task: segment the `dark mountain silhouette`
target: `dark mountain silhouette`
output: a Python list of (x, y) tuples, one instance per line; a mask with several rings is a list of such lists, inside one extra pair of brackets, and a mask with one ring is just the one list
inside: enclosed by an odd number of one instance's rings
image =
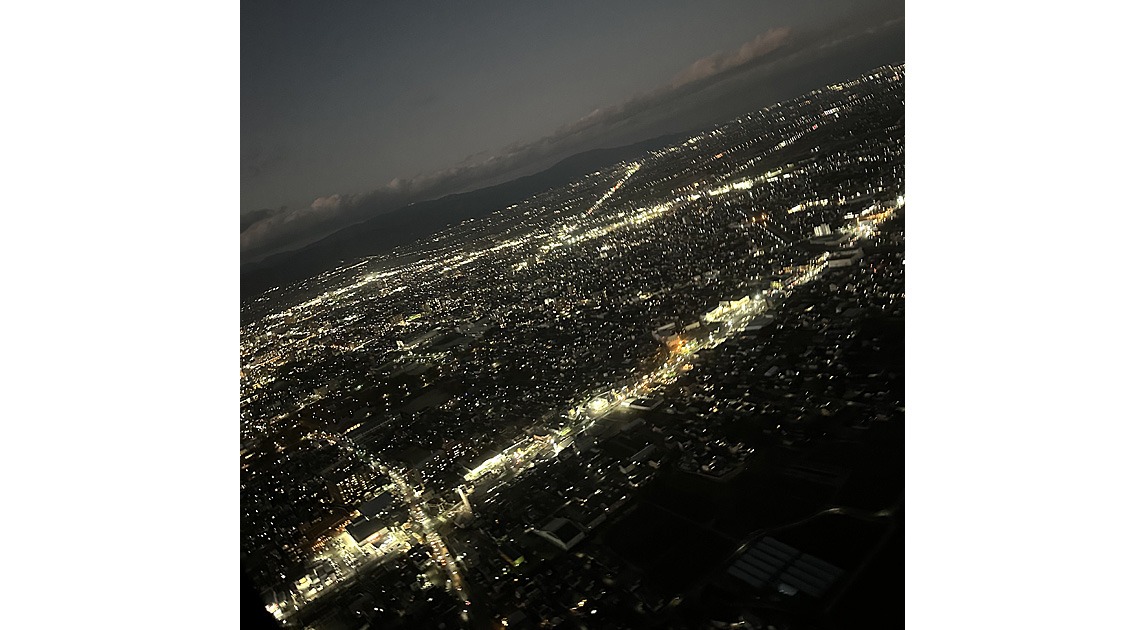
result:
[(563, 185), (581, 176), (622, 161), (636, 158), (648, 151), (681, 141), (693, 133), (676, 133), (621, 147), (590, 150), (567, 158), (541, 172), (489, 187), (413, 204), (344, 228), (316, 242), (299, 249), (270, 256), (260, 262), (244, 264), (241, 269), (241, 293), (243, 298), (252, 297), (272, 287), (299, 281), (335, 267), (341, 262), (384, 253), (395, 247), (428, 236), (465, 219), (481, 217), (554, 187)]

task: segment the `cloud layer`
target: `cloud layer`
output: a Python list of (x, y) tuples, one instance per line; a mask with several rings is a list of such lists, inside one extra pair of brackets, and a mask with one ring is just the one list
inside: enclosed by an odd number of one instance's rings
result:
[(544, 161), (550, 161), (589, 147), (593, 141), (607, 141), (610, 133), (653, 111), (662, 109), (683, 96), (701, 91), (732, 76), (759, 69), (770, 72), (773, 68), (791, 64), (863, 34), (862, 28), (798, 34), (788, 27), (768, 29), (734, 50), (719, 52), (694, 61), (658, 88), (632, 97), (620, 103), (596, 110), (535, 141), (511, 145), (494, 154), (476, 155), (453, 167), (407, 179), (395, 179), (373, 192), (356, 195), (332, 195), (316, 199), (307, 207), (260, 210), (243, 216), (241, 246), (243, 259), (255, 260), (268, 254), (303, 246), (347, 225), (417, 202), (493, 183)]

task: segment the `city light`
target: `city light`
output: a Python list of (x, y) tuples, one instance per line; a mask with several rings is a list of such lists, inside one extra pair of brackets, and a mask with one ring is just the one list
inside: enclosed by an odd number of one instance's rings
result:
[[(886, 252), (901, 242), (902, 188), (901, 141), (870, 140), (894, 122), (902, 86), (886, 75), (808, 97), (587, 175), (406, 247), (322, 274), (267, 300), (242, 328), (241, 392), (244, 553), (266, 561), (267, 611), (282, 621), (317, 618), (337, 602), (354, 602), (364, 583), (387, 583), (373, 592), (443, 594), (509, 626), (504, 610), (489, 603), (494, 581), (533, 583), (533, 567), (550, 562), (519, 546), (519, 536), (560, 516), (575, 529), (554, 539), (568, 547), (617, 523), (648, 482), (680, 476), (722, 484), (743, 470), (755, 449), (771, 458), (770, 441), (796, 452), (774, 461), (802, 461), (801, 441), (822, 437), (803, 428), (824, 417), (861, 437), (876, 416), (895, 417), (894, 405), (878, 374), (849, 382), (841, 369), (860, 348), (873, 354), (876, 343), (854, 333), (865, 320), (902, 311), (901, 265)], [(610, 612), (592, 590), (561, 601), (580, 615)], [(395, 602), (378, 601), (376, 609), (395, 610)], [(854, 421), (849, 404), (865, 411)]]

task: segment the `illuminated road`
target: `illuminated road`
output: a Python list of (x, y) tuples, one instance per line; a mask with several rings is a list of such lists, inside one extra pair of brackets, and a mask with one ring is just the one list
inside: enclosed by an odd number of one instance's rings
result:
[[(785, 289), (764, 292), (725, 313), (721, 319), (726, 324), (723, 333), (710, 335), (707, 339), (690, 341), (682, 345), (660, 366), (633, 383), (619, 386), (595, 397), (568, 411), (565, 417), (572, 419), (574, 423), (561, 429), (551, 428), (555, 436), (550, 440), (528, 440), (525, 446), (508, 448), (476, 468), (466, 480), (487, 487), (497, 481), (513, 479), (521, 470), (538, 460), (550, 459), (557, 455), (556, 442), (583, 433), (629, 398), (648, 396), (675, 382), (681, 373), (691, 368), (691, 360), (699, 351), (716, 347), (742, 332), (753, 318), (766, 310), (767, 299), (784, 296), (797, 287), (816, 278), (827, 266), (827, 254), (816, 258), (797, 275), (790, 279)], [(458, 514), (464, 507), (459, 502), (444, 512), (448, 515)]]
[(635, 163), (618, 182), (587, 210), (586, 214), (591, 214), (601, 206), (635, 174), (641, 167), (641, 163)]
[(350, 439), (344, 436), (323, 434), (327, 439), (344, 447), (357, 458), (366, 463), (374, 472), (387, 476), (398, 489), (402, 498), (408, 505), (412, 523), (418, 528), (418, 532), (431, 550), (433, 558), (447, 574), (451, 588), (463, 602), (468, 602), (468, 590), (455, 560), (447, 546), (436, 531), (434, 521), (425, 513), (420, 491), (413, 487), (400, 471), (386, 466), (369, 453), (365, 453), (356, 447)]
[(451, 587), (462, 601), (468, 601), (467, 590), (455, 560), (444, 542), (435, 530), (433, 521), (424, 512), (420, 498), (420, 492), (413, 488), (398, 471), (379, 466), (381, 472), (388, 475), (401, 492), (409, 507), (411, 516), (411, 521), (420, 527), (420, 532), (432, 551), (434, 559), (442, 566), (449, 578)]

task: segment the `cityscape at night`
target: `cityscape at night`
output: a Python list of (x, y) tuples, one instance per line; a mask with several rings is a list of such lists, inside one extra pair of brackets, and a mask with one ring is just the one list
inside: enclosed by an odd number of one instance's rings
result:
[(904, 379), (904, 65), (882, 67), (743, 115), (401, 246), (259, 294), (241, 305), (241, 545), (244, 567), (271, 615), (288, 628), (750, 628), (893, 627), (902, 623)]
[(2, 628), (189, 630), (1042, 630), (1139, 628), (1145, 517), (1136, 498), (1145, 472), (1137, 393), (1145, 347), (1133, 278), (1143, 224), (1134, 189), (1144, 126), (1133, 113), (1141, 43), (1132, 5), (858, 0), (292, 1), (165, 3), (116, 0), (5, 5), (4, 244), (6, 559)]

